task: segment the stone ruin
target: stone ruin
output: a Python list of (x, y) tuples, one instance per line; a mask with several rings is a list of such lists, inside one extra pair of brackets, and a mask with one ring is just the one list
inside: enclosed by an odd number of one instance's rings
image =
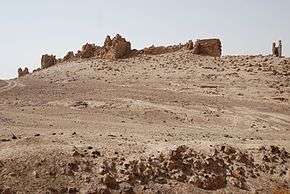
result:
[(101, 49), (100, 53), (100, 58), (109, 59), (113, 59), (111, 60), (125, 58), (130, 56), (131, 52), (131, 43), (124, 38), (120, 37), (122, 36), (118, 34), (112, 39), (111, 40), (110, 36), (107, 36), (105, 40), (104, 45)]
[(41, 59), (41, 68), (44, 69), (52, 66), (56, 64), (57, 62), (56, 56), (52, 55), (46, 55), (48, 54), (44, 55), (43, 55)]
[(64, 57), (63, 60), (65, 61), (73, 59), (75, 56), (73, 51), (69, 51)]
[[(187, 43), (183, 44), (167, 46), (153, 46), (142, 49), (141, 50), (131, 49), (131, 43), (121, 36), (122, 35), (117, 34), (112, 40), (110, 36), (107, 36), (104, 42), (104, 46), (97, 46), (94, 44), (90, 44), (88, 43), (82, 46), (82, 49), (75, 54), (71, 51), (66, 54), (64, 58), (59, 61), (64, 62), (70, 60), (80, 58), (90, 58), (94, 57), (100, 59), (107, 59), (114, 60), (138, 56), (143, 54), (148, 55), (156, 55), (168, 53), (177, 51), (183, 49), (189, 50), (193, 50), (194, 54), (210, 56), (216, 57), (220, 57), (222, 52), (221, 49), (222, 48), (220, 39), (212, 39), (196, 40), (195, 45), (191, 39)], [(58, 62), (53, 55), (44, 55), (42, 59), (42, 68), (46, 68), (55, 64)]]
[[(125, 58), (133, 57), (145, 54), (146, 55), (156, 55), (168, 53), (177, 51), (183, 49), (192, 50), (193, 54), (203, 55), (216, 57), (220, 57), (222, 53), (221, 47), (221, 41), (218, 39), (210, 39), (196, 40), (195, 45), (191, 39), (187, 43), (183, 44), (168, 46), (161, 46), (155, 47), (154, 45), (150, 47), (141, 50), (131, 49), (131, 43), (121, 36), (122, 35), (117, 34), (112, 40), (110, 36), (107, 36), (104, 42), (104, 46), (97, 46), (94, 44), (90, 44), (88, 43), (82, 46), (81, 50), (79, 50), (75, 55), (73, 51), (70, 51), (65, 55), (63, 59), (56, 59), (56, 55), (50, 55), (46, 54), (42, 56), (41, 61), (41, 70), (52, 66), (58, 63), (76, 59), (81, 58), (90, 58), (94, 57), (100, 59), (104, 59), (115, 60)], [(273, 43), (273, 53), (282, 53), (282, 48), (278, 47), (278, 52), (277, 50)], [(22, 75), (28, 72), (20, 70), (18, 75)], [(34, 71), (40, 71), (38, 69)]]
[(215, 57), (220, 57), (222, 53), (222, 48), (221, 41), (218, 39), (205, 39), (201, 40), (197, 40), (194, 46), (193, 51), (194, 54), (210, 56)]
[(96, 47), (95, 44), (90, 44), (88, 43), (84, 45), (83, 44), (81, 52), (79, 52), (78, 56), (80, 56), (80, 58), (90, 58), (95, 56)]
[(156, 55), (168, 53), (177, 51), (181, 49), (185, 45), (181, 45), (182, 44), (178, 45), (168, 46), (167, 47), (163, 46), (154, 47), (156, 46), (153, 45), (149, 47), (143, 49), (138, 52), (139, 54), (152, 55)]
[(272, 47), (272, 55), (278, 57), (282, 57), (282, 42), (283, 41), (279, 40), (279, 43), (277, 47), (275, 42), (273, 42)]
[(19, 68), (18, 71), (18, 77), (22, 77), (29, 74), (29, 71), (27, 67), (26, 66), (24, 70), (21, 69), (23, 68)]
[(186, 44), (182, 44), (167, 46), (157, 46), (157, 47), (153, 45), (151, 46), (138, 51), (136, 51), (130, 56), (143, 55), (141, 54), (150, 55), (156, 55), (168, 53), (175, 52), (182, 49), (191, 50), (192, 50), (194, 45), (192, 40), (189, 40)]
[[(87, 44), (83, 45), (82, 49), (74, 56), (77, 58), (89, 58), (94, 57), (102, 59), (110, 59), (114, 60), (129, 57), (131, 53), (131, 43), (127, 41), (121, 35), (117, 34), (112, 40), (110, 36), (106, 37), (104, 44), (102, 47), (87, 43)], [(66, 57), (62, 60), (64, 61), (73, 58), (73, 54), (70, 54), (70, 57)]]
[(193, 40), (189, 40), (186, 44), (182, 44), (170, 46), (166, 47), (162, 46), (157, 47), (153, 46), (146, 48), (143, 49), (137, 52), (138, 54), (155, 55), (163, 54), (177, 51), (183, 49), (189, 50), (193, 50), (193, 53), (198, 55), (202, 55), (216, 57), (220, 57), (222, 53), (222, 49), (221, 42), (219, 39), (204, 39), (202, 40), (197, 40), (194, 45)]
[(185, 46), (187, 50), (192, 50), (194, 47), (194, 45), (192, 40), (189, 40), (186, 44)]

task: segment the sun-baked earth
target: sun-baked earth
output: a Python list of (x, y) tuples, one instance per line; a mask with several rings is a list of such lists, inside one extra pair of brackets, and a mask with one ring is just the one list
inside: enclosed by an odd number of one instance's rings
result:
[(58, 64), (54, 66), (14, 80), (0, 81), (0, 193), (153, 193), (284, 193), (289, 192), (290, 178), (290, 60), (286, 58), (277, 58), (270, 56), (227, 56), (217, 58), (194, 55), (189, 51), (180, 50), (176, 52), (153, 56), (143, 56), (113, 61), (97, 59), (84, 59)]

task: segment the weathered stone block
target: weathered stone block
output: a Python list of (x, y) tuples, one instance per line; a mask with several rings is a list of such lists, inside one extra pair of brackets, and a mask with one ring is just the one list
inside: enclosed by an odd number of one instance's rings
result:
[(222, 48), (221, 41), (218, 39), (204, 39), (202, 40), (197, 40), (194, 46), (193, 51), (194, 54), (203, 55), (211, 56), (216, 57), (220, 57), (222, 53)]
[(44, 55), (43, 55), (41, 59), (41, 68), (44, 69), (52, 66), (56, 64), (57, 62), (56, 56), (52, 55), (46, 55), (48, 54)]
[(18, 77), (22, 77), (29, 74), (29, 71), (27, 67), (26, 66), (24, 70), (21, 69), (23, 68), (19, 68), (18, 71)]

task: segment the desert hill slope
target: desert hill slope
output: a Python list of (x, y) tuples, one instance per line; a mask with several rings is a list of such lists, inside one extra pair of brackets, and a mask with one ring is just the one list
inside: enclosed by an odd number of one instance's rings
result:
[(4, 87), (7, 83), (3, 80), (0, 80), (0, 87)]
[(63, 193), (67, 192), (96, 193), (158, 193), (184, 193), (217, 191), (221, 193), (225, 191), (244, 193), (250, 192), (269, 193), (278, 188), (289, 189), (290, 113), (290, 60), (286, 58), (278, 58), (270, 56), (226, 56), (219, 58), (195, 55), (189, 50), (180, 50), (175, 52), (155, 56), (143, 55), (127, 59), (111, 60), (92, 58), (64, 62), (17, 79), (0, 82), (0, 190), (37, 193)]

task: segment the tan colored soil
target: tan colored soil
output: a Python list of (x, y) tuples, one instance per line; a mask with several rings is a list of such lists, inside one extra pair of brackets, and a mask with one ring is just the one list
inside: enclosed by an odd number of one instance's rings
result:
[[(290, 184), (289, 158), (286, 153), (290, 151), (290, 68), (289, 59), (266, 56), (227, 56), (220, 58), (207, 57), (194, 55), (188, 51), (180, 51), (162, 55), (148, 56), (112, 61), (93, 59), (86, 59), (60, 64), (15, 80), (8, 80), (8, 86), (0, 80), (0, 191), (39, 193), (104, 193), (108, 192), (119, 193), (208, 193), (212, 192), (225, 193), (270, 193), (276, 189), (286, 191)], [(145, 162), (145, 167), (152, 170), (146, 174), (142, 170), (141, 160)], [(224, 145), (235, 153), (224, 151)], [(128, 169), (121, 171), (127, 161)], [(194, 165), (199, 162), (203, 165), (198, 167)], [(152, 156), (157, 163), (151, 163)], [(215, 160), (212, 164), (206, 159)], [(174, 167), (166, 166), (171, 162)]]

